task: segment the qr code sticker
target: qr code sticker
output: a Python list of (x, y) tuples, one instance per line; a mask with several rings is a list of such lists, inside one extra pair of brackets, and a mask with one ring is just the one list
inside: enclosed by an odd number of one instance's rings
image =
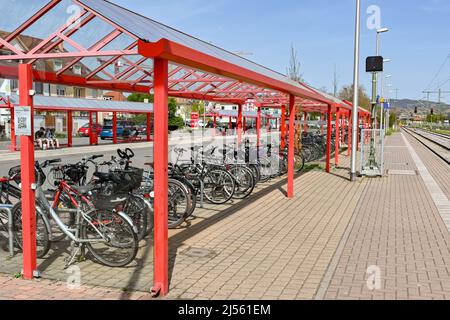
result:
[(18, 120), (18, 128), (21, 129), (26, 129), (27, 127), (27, 118), (25, 117), (19, 117)]

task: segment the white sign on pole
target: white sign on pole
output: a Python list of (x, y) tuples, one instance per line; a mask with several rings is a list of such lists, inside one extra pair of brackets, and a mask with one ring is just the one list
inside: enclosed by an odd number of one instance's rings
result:
[(32, 136), (33, 134), (31, 112), (31, 107), (27, 106), (23, 107), (15, 107), (14, 110), (14, 116), (15, 134), (18, 136)]

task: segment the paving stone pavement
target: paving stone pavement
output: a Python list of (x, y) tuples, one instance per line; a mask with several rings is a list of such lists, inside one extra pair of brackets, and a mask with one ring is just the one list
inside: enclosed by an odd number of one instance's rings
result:
[[(319, 169), (306, 173), (296, 179), (296, 198), (290, 201), (285, 198), (286, 180), (279, 179), (259, 188), (250, 199), (221, 206), (207, 206), (196, 213), (196, 218), (189, 225), (170, 231), (170, 293), (167, 299), (318, 299), (450, 299), (450, 269), (449, 234), (420, 176), (416, 175), (392, 174), (380, 179), (361, 179), (356, 183), (348, 182), (348, 157), (342, 155), (340, 169), (335, 169), (330, 176)], [(146, 298), (152, 283), (152, 241), (142, 243), (138, 261), (128, 268), (112, 269), (97, 265), (89, 261), (79, 263), (82, 285), (91, 289), (106, 290), (112, 299), (127, 299), (130, 291), (137, 291), (138, 298)], [(387, 170), (416, 171), (415, 165), (400, 134), (388, 139), (386, 154)], [(44, 279), (59, 280), (58, 285), (64, 287), (69, 275), (63, 268), (64, 244), (60, 244), (47, 260), (38, 261)], [(413, 146), (445, 194), (449, 196), (450, 171), (418, 144), (411, 140)], [(14, 288), (25, 288), (22, 283), (36, 284), (44, 298), (57, 299), (47, 288), (48, 284), (56, 285), (54, 281), (28, 282), (0, 276), (0, 298), (21, 296)], [(8, 259), (6, 253), (0, 250), (0, 271), (12, 275), (20, 271), (20, 255)], [(367, 286), (367, 268), (376, 265), (381, 273), (381, 290), (370, 291)], [(83, 298), (70, 291), (65, 290), (66, 297)], [(2, 289), (12, 287), (7, 296)], [(25, 295), (23, 299), (34, 299)], [(3, 286), (2, 281), (10, 286)]]
[[(171, 290), (168, 299), (260, 299), (313, 299), (324, 273), (340, 241), (364, 188), (365, 181), (352, 184), (341, 176), (346, 170), (337, 170), (333, 176), (320, 171), (311, 171), (296, 179), (297, 198), (288, 201), (285, 196), (285, 179), (279, 179), (259, 188), (250, 199), (221, 206), (207, 206), (196, 214), (196, 219), (190, 222), (191, 225), (170, 232), (170, 268)], [(143, 242), (136, 264), (126, 268), (112, 269), (87, 261), (76, 264), (80, 268), (82, 284), (148, 292), (152, 284), (152, 244)], [(63, 266), (67, 243), (60, 243), (50, 254), (48, 259), (39, 261), (39, 269), (45, 279), (58, 280), (65, 283), (70, 274), (66, 273)], [(12, 275), (21, 271), (21, 257), (8, 258), (5, 252), (0, 251), (0, 271)]]
[[(381, 179), (371, 179), (357, 209), (355, 222), (350, 233), (328, 289), (324, 298), (333, 299), (450, 299), (450, 235), (420, 175), (391, 175)], [(387, 141), (387, 169), (418, 170), (400, 134), (397, 134)], [(414, 148), (443, 189), (448, 191), (450, 180), (448, 166), (438, 162), (431, 153), (408, 137)], [(368, 279), (376, 280), (379, 271), (380, 286), (374, 290), (369, 290)]]
[(151, 299), (151, 295), (147, 293), (137, 292), (123, 292), (117, 289), (112, 289), (88, 286), (83, 286), (76, 288), (69, 288), (66, 283), (47, 280), (41, 280), (25, 281), (21, 279), (17, 279), (10, 276), (0, 274), (0, 300), (120, 300), (147, 300)]

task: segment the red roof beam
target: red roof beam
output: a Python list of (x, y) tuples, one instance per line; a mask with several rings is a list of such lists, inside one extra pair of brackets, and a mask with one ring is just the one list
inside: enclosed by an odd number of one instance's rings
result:
[(313, 93), (307, 90), (301, 88), (269, 77), (233, 64), (179, 44), (170, 41), (165, 38), (155, 43), (149, 43), (139, 39), (138, 46), (139, 53), (144, 56), (151, 58), (159, 57), (164, 59), (208, 72), (238, 80), (261, 87), (273, 89), (277, 91), (313, 99), (321, 102), (330, 103), (330, 101), (324, 97)]

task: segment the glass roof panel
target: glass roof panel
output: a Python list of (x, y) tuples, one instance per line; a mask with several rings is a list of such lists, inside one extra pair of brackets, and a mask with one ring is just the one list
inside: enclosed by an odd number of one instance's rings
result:
[(107, 1), (99, 0), (77, 0), (81, 3), (119, 25), (139, 38), (151, 42), (156, 42), (162, 39), (166, 39), (180, 44), (220, 59), (264, 75), (299, 88), (304, 89), (303, 85), (291, 80), (284, 75), (260, 65), (206, 42), (200, 40), (143, 16), (123, 8)]
[[(50, 1), (48, 0), (44, 1), (28, 0), (0, 0), (0, 8), (7, 8), (7, 13), (3, 14), (0, 20), (0, 30), (10, 33), (16, 29), (30, 18)], [(48, 36), (50, 30), (54, 30), (59, 26), (65, 23), (70, 15), (67, 12), (68, 8), (74, 3), (70, 0), (63, 0), (58, 5), (45, 15), (41, 22), (37, 21), (35, 25), (27, 29), (23, 34), (33, 37), (42, 38), (47, 34)]]
[[(94, 19), (81, 28), (80, 30), (70, 37), (70, 38), (83, 47), (87, 49), (95, 45), (106, 36), (111, 33), (115, 29), (111, 25), (106, 23), (99, 18), (94, 18)], [(122, 47), (117, 47), (112, 50), (120, 50), (125, 49)]]

